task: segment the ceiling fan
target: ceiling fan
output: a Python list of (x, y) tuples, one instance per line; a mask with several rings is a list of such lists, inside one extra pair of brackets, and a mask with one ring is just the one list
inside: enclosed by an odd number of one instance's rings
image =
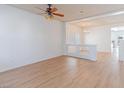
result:
[(48, 4), (48, 8), (45, 9), (47, 10), (42, 9), (38, 7), (37, 8), (43, 11), (42, 12), (42, 13), (39, 14), (46, 14), (49, 19), (50, 17), (50, 19), (54, 17), (55, 16), (64, 17), (64, 14), (58, 13), (55, 11), (59, 10), (51, 5), (53, 4)]

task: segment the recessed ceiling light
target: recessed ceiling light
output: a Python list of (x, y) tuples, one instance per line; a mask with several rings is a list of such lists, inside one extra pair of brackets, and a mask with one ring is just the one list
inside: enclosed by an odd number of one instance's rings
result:
[(83, 12), (84, 11), (80, 11), (81, 15)]

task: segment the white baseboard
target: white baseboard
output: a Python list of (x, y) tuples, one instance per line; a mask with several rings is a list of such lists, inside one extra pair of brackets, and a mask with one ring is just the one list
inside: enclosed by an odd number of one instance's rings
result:
[(24, 64), (15, 65), (11, 66), (7, 66), (6, 65), (4, 66), (0, 66), (3, 68), (0, 68), (0, 72), (3, 72), (14, 69), (24, 66), (29, 65), (35, 63), (42, 62), (49, 59), (61, 56), (64, 54), (58, 54), (60, 55), (49, 56), (51, 57), (42, 58), (39, 60), (31, 61), (27, 62)]

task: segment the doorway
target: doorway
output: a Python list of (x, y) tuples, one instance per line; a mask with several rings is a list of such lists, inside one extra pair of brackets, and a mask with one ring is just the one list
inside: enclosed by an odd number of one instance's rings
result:
[(115, 27), (111, 28), (111, 52), (114, 56), (119, 57), (119, 53), (120, 41), (124, 39), (124, 27), (120, 26), (122, 27)]

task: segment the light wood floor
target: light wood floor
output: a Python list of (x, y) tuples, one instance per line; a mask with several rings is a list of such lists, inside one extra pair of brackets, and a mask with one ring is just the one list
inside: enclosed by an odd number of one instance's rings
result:
[(100, 53), (98, 56), (98, 60), (95, 62), (89, 61), (87, 60), (70, 57), (64, 56), (54, 58), (46, 61), (33, 64), (22, 67), (12, 70), (2, 73), (0, 73), (0, 87), (20, 87), (18, 88), (27, 87), (53, 87), (55, 88), (60, 87), (64, 88), (63, 87), (69, 88), (70, 87), (80, 87), (78, 88), (85, 87), (106, 87), (104, 88), (111, 87), (124, 87), (124, 62), (119, 62), (116, 57), (106, 53)]

